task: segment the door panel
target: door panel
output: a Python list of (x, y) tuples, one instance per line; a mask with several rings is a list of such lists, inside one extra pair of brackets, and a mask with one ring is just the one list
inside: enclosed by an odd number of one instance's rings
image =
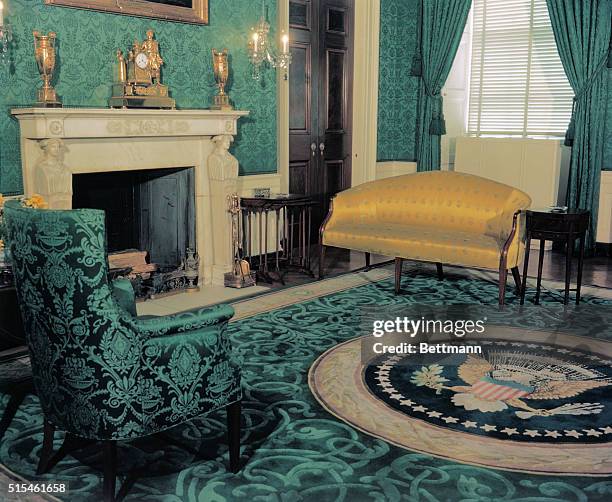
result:
[(342, 8), (338, 8), (330, 7), (327, 11), (327, 22), (326, 31), (336, 33), (343, 35), (347, 34), (346, 33), (346, 9)]
[(311, 25), (311, 11), (312, 5), (310, 1), (306, 0), (291, 0), (289, 8), (289, 21), (290, 27), (310, 29)]
[(321, 202), (320, 209), (313, 214), (313, 231), (317, 229), (327, 211), (329, 199), (334, 194), (350, 186), (351, 157), (352, 83), (353, 36), (352, 29), (354, 0), (290, 0), (290, 34), (293, 59), (290, 72), (290, 191), (303, 190)]
[(325, 193), (336, 193), (345, 189), (344, 170), (344, 161), (341, 160), (337, 161), (325, 161)]
[(327, 66), (326, 70), (327, 74), (326, 103), (326, 134), (332, 132), (343, 133), (345, 121), (345, 105), (344, 101), (346, 92), (345, 87), (345, 50), (327, 50)]
[(289, 96), (290, 104), (289, 129), (294, 134), (301, 133), (311, 135), (311, 82), (310, 77), (311, 53), (311, 49), (310, 45), (301, 43), (294, 43), (291, 50), (292, 56), (292, 63), (289, 70), (292, 91)]
[(310, 167), (310, 160), (303, 162), (294, 162), (289, 164), (289, 177), (290, 181), (289, 186), (289, 192), (293, 194), (299, 194), (304, 195), (308, 193), (308, 181), (307, 174)]

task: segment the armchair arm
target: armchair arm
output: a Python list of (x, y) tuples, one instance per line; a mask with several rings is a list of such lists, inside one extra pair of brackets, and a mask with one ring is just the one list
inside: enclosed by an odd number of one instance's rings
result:
[(154, 337), (165, 336), (194, 331), (224, 323), (233, 317), (234, 313), (234, 309), (230, 306), (225, 304), (221, 304), (212, 307), (197, 309), (176, 314), (145, 319), (134, 318), (135, 328), (143, 335), (147, 337)]
[(135, 300), (135, 294), (132, 286), (129, 280), (125, 279), (115, 279), (111, 284), (113, 298), (114, 298), (118, 305), (134, 317), (137, 316)]
[(142, 402), (147, 424), (151, 431), (161, 430), (228, 405), (241, 399), (241, 376), (240, 363), (233, 354), (231, 342), (227, 332), (227, 322), (233, 314), (233, 309), (225, 304), (211, 309), (204, 309), (159, 319), (135, 320), (150, 336), (144, 340), (141, 361)]

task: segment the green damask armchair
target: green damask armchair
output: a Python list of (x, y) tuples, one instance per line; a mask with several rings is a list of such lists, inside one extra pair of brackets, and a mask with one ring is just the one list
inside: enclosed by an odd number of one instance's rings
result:
[(51, 460), (53, 437), (56, 428), (65, 431), (68, 437), (105, 441), (104, 495), (106, 500), (114, 500), (116, 472), (116, 441), (133, 439), (158, 432), (221, 408), (227, 407), (230, 450), (230, 468), (234, 473), (239, 469), (241, 378), (240, 367), (234, 359), (225, 327), (235, 311), (229, 306), (223, 305), (164, 317), (141, 319), (137, 317), (133, 292), (128, 281), (109, 283), (104, 216), (102, 211), (88, 209), (64, 211), (30, 209), (13, 201), (6, 203), (4, 216), (20, 306), (30, 354), (34, 383), (44, 414), (44, 436), (38, 473), (45, 473)]

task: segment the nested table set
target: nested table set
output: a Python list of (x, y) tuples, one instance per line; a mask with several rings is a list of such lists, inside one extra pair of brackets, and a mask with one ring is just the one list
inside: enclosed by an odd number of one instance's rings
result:
[(270, 283), (277, 280), (284, 284), (284, 275), (291, 267), (312, 276), (310, 260), (312, 209), (316, 203), (311, 196), (291, 194), (279, 194), (266, 197), (241, 197), (242, 225), (242, 247), (245, 257), (253, 269), (257, 271), (258, 280)]

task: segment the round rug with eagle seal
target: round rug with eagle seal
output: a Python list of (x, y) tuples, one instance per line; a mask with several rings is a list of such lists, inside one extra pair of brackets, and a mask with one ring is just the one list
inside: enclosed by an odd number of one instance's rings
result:
[(534, 473), (600, 476), (612, 475), (612, 344), (605, 341), (556, 333), (552, 343), (541, 333), (518, 328), (498, 327), (478, 343), (482, 350), (481, 354), (440, 354), (421, 366), (406, 362), (410, 355), (381, 355), (364, 365), (361, 359), (363, 337), (340, 344), (323, 354), (311, 368), (309, 376), (310, 388), (320, 403), (332, 414), (362, 431), (408, 449), (469, 464)]

